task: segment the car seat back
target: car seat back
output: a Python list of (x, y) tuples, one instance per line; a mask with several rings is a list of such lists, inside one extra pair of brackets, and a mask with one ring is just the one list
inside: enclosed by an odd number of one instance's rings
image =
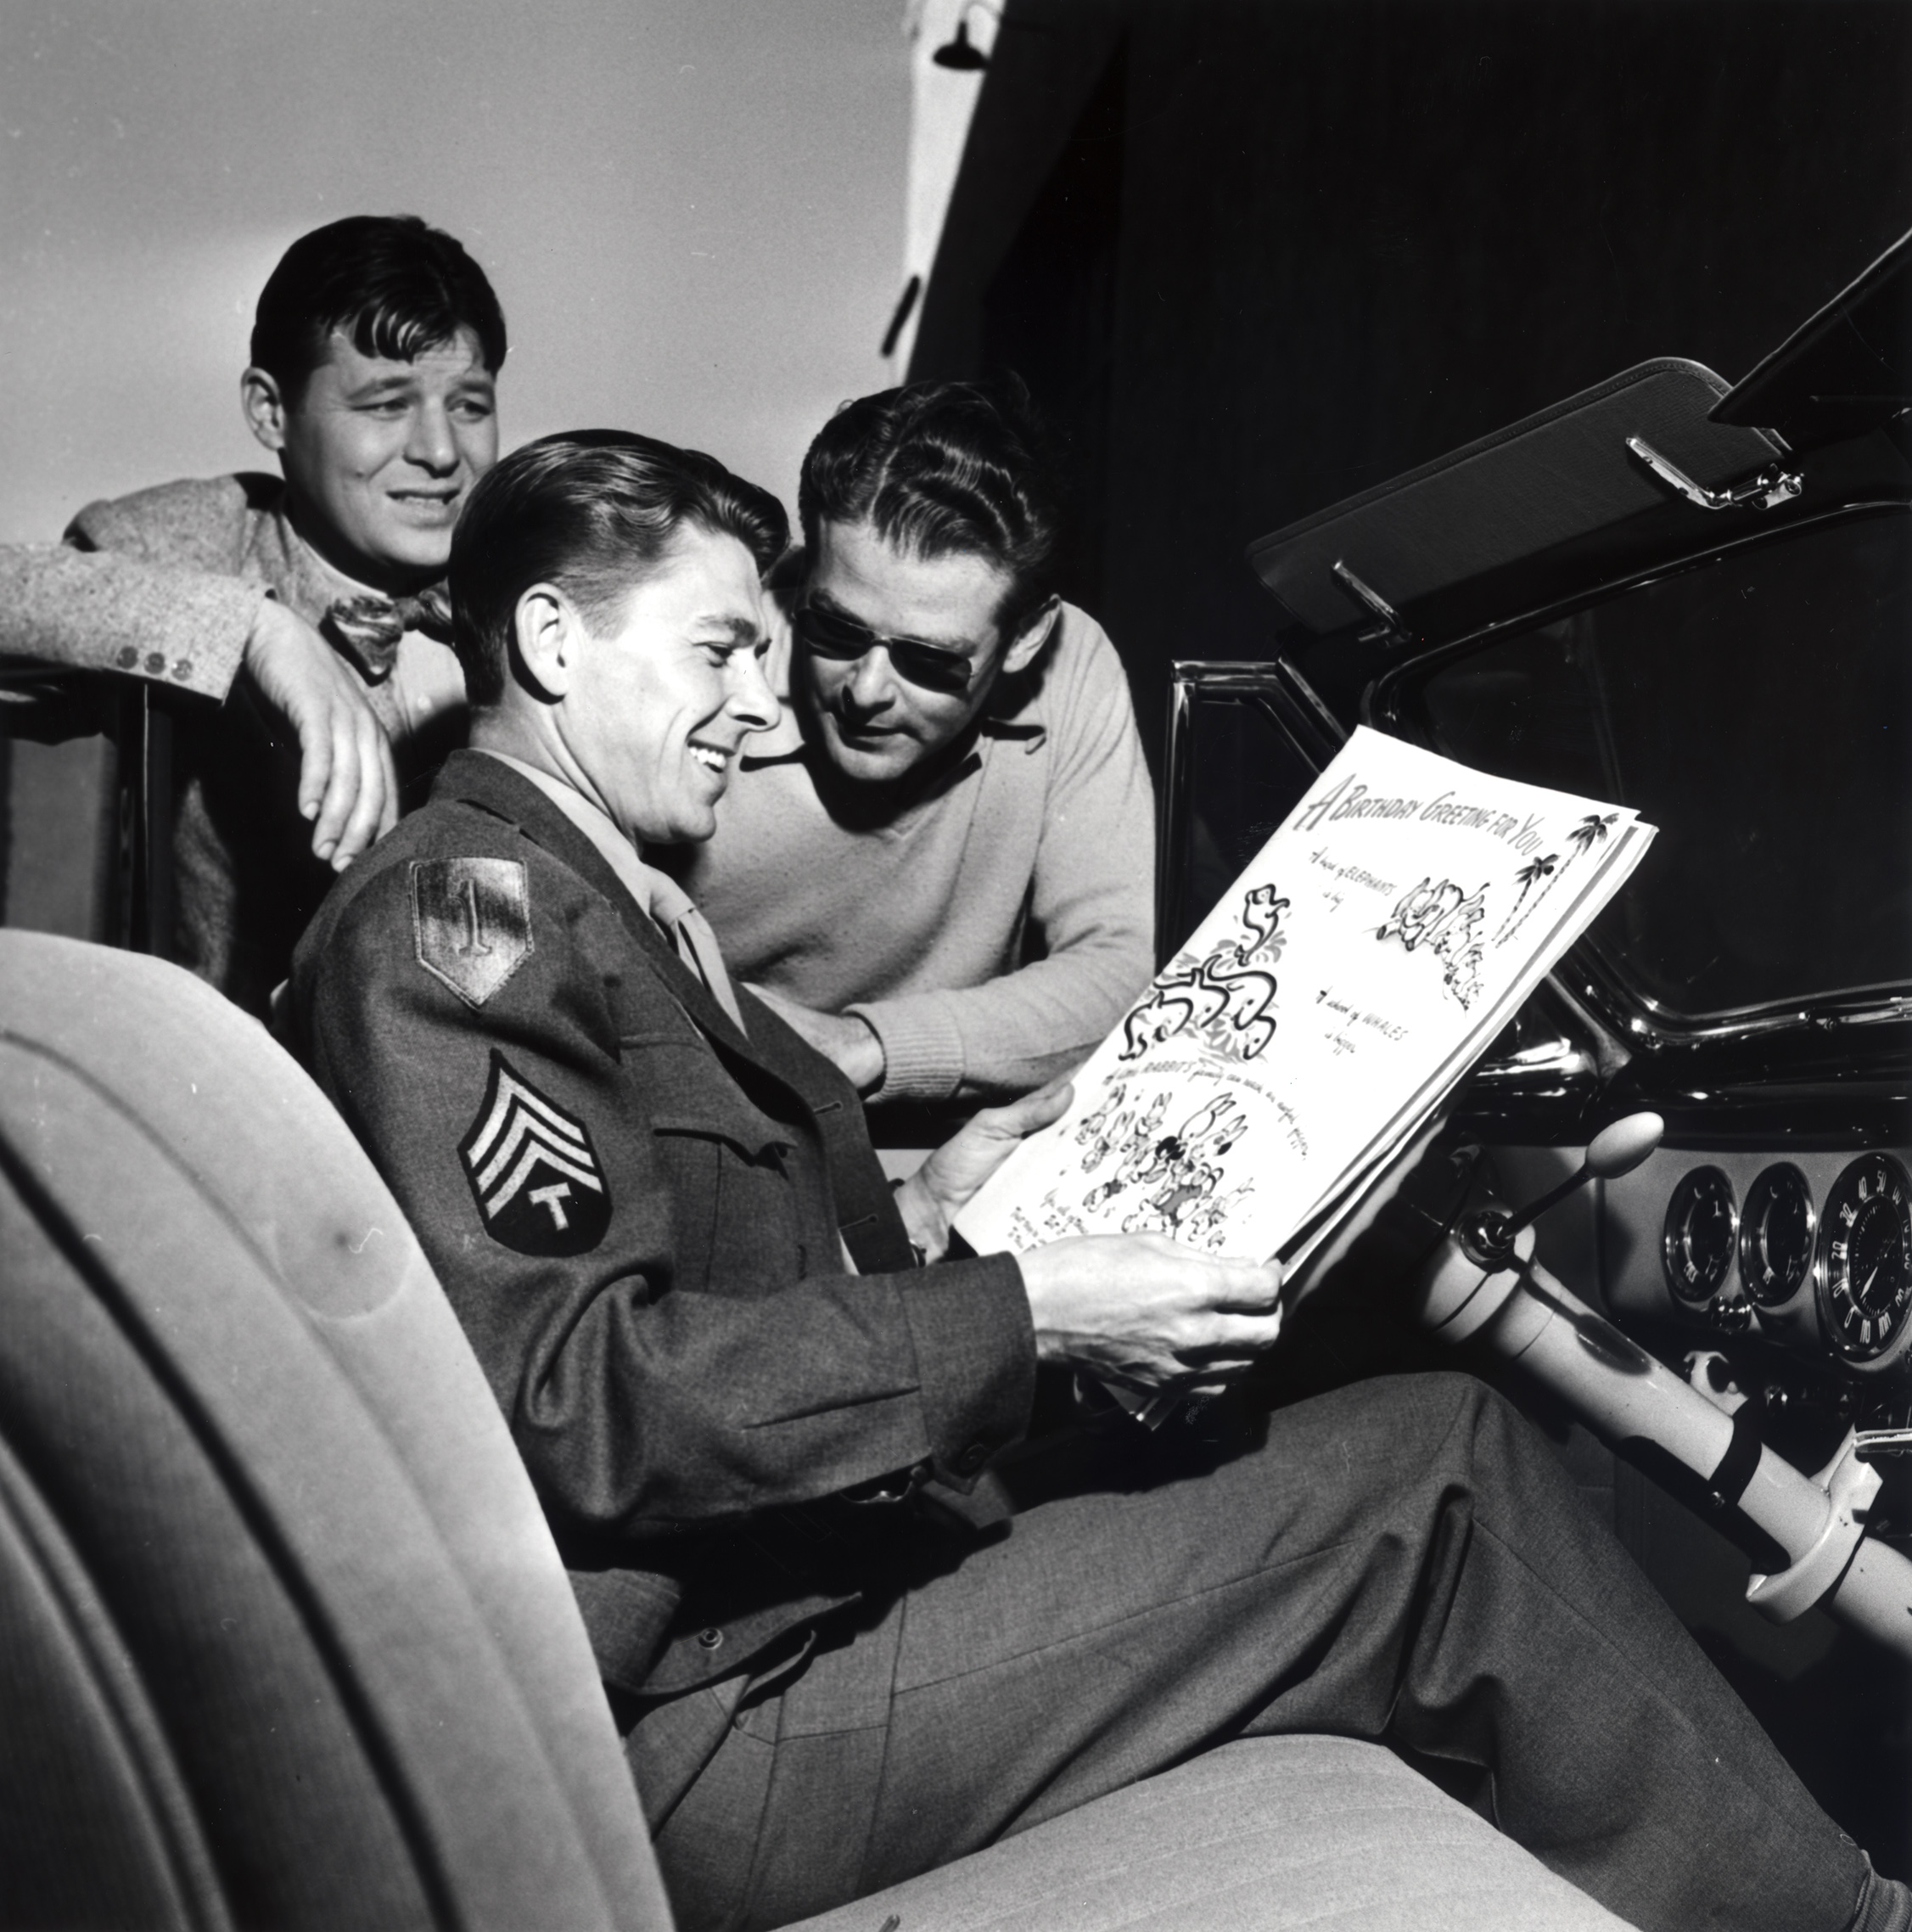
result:
[(255, 1023), (176, 967), (67, 940), (0, 932), (0, 1926), (586, 1927), (666, 1932), (670, 1918), (582, 1627), (538, 1506), (489, 1388), (395, 1203), (317, 1088)]

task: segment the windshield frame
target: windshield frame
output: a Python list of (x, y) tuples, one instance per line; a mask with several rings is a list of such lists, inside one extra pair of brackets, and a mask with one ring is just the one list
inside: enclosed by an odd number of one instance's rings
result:
[[(1631, 1047), (1648, 1049), (1711, 1042), (1777, 1042), (1785, 1035), (1808, 1035), (1823, 1046), (1831, 1034), (1912, 1019), (1912, 982), (1895, 982), (1825, 996), (1784, 999), (1690, 1019), (1668, 1008), (1630, 980), (1618, 965), (1584, 940), (1558, 963), (1552, 976)], [(1360, 705), (1362, 722), (1434, 750), (1421, 723), (1416, 696), (1429, 677), (1448, 665), (1503, 640), (1679, 576), (1712, 569), (1743, 552), (1796, 539), (1811, 529), (1882, 515), (1912, 514), (1912, 493), (1876, 490), (1771, 524), (1752, 525), (1723, 541), (1716, 540), (1550, 603), (1501, 617), (1402, 659), (1366, 687)]]

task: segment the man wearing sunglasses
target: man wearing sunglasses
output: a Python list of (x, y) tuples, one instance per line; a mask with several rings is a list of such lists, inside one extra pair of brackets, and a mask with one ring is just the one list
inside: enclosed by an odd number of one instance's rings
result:
[(791, 629), (767, 666), (785, 715), (744, 754), (712, 841), (677, 856), (683, 883), (709, 918), (735, 970), (894, 1120), (904, 1104), (977, 1103), (1024, 1092), (1086, 1056), (1152, 972), (1152, 800), (1122, 666), (1105, 633), (1049, 587), (1060, 516), (1025, 396), (970, 384), (926, 382), (846, 404), (808, 451), (799, 491), (805, 548), (791, 596)]

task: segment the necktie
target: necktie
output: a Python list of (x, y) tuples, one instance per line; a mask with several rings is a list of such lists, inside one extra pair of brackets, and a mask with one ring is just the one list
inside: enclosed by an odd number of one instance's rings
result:
[(437, 583), (413, 595), (393, 598), (375, 593), (334, 598), (319, 626), (322, 633), (356, 665), (369, 683), (379, 683), (390, 676), (395, 663), (400, 640), (407, 630), (415, 630), (447, 644), (452, 640), (451, 607), (445, 586)]
[(664, 874), (658, 873), (651, 880), (651, 911), (658, 924), (670, 934), (681, 959), (699, 978), (742, 1032), (745, 1031), (738, 1003), (712, 929), (687, 894)]

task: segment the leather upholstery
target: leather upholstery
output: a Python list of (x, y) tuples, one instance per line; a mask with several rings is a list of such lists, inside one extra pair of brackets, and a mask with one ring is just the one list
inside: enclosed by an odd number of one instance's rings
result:
[(558, 1925), (651, 1931), (669, 1923), (629, 1781), (563, 1572), (493, 1400), (403, 1219), (336, 1115), (259, 1025), (178, 969), (37, 935), (0, 934), (0, 1560), (8, 1666), (0, 1681), (0, 1918), (8, 1924)]
[(1304, 1735), (1242, 1740), (895, 1888), (788, 1929), (793, 1932), (1624, 1932), (1620, 1921), (1380, 1746), (1343, 1738)]

